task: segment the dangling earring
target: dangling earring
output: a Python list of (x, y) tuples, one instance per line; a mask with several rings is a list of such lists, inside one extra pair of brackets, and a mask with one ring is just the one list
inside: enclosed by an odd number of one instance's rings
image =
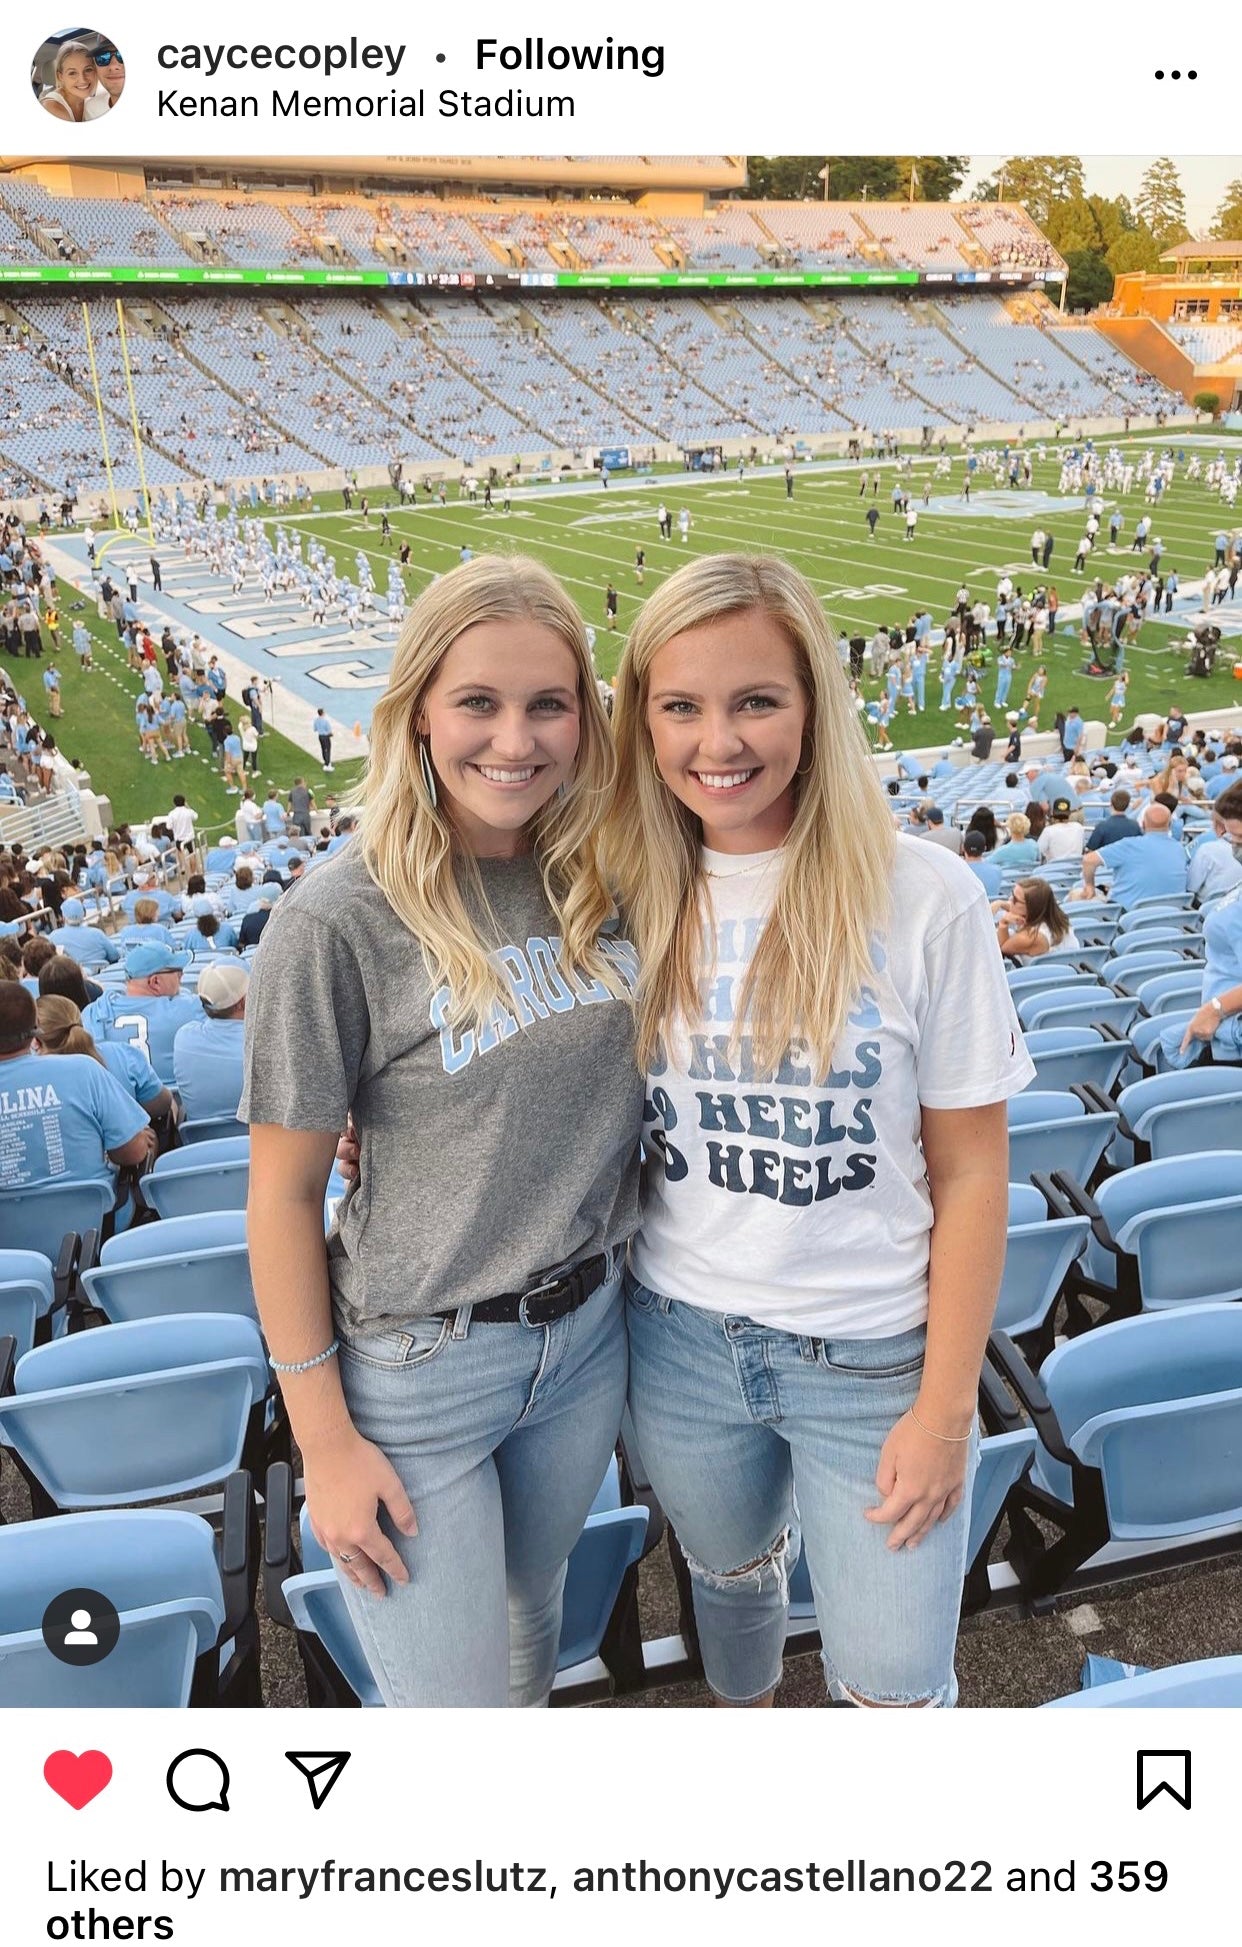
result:
[(423, 781), (430, 807), (434, 812), (437, 808), (438, 804), (437, 783), (430, 756), (428, 741), (424, 738), (418, 738), (418, 759)]
[(805, 777), (809, 775), (814, 768), (813, 755), (812, 751), (809, 761), (803, 766), (801, 763), (794, 774), (799, 777)]

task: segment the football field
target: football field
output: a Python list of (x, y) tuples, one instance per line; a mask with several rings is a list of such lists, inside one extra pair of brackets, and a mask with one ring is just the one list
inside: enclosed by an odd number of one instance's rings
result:
[[(1178, 465), (1177, 478), (1154, 508), (1146, 503), (1141, 478), (1127, 496), (1104, 492), (1102, 531), (1084, 573), (1074, 573), (1074, 557), (1084, 526), (1083, 497), (1059, 494), (1060, 454), (1052, 448), (1028, 488), (999, 487), (980, 466), (964, 498), (965, 465), (957, 452), (948, 478), (935, 475), (935, 455), (917, 456), (903, 474), (919, 517), (914, 541), (891, 504), (896, 462), (799, 468), (790, 498), (780, 469), (717, 477), (678, 474), (514, 491), (510, 512), (457, 498), (402, 507), (394, 495), (374, 493), (368, 520), (323, 498), (314, 510), (266, 517), (304, 544), (317, 537), (352, 576), (357, 554), (367, 555), (381, 602), (391, 560), (405, 540), (411, 549), (403, 580), (408, 598), (457, 564), (463, 550), (531, 553), (559, 575), (593, 629), (600, 674), (612, 676), (642, 600), (692, 555), (738, 550), (781, 554), (810, 577), (837, 632), (872, 634), (878, 624), (902, 625), (923, 606), (940, 628), (961, 584), (995, 610), (997, 581), (1006, 573), (1028, 594), (1041, 583), (1057, 589), (1063, 622), (1041, 651), (1050, 679), (1040, 726), (1075, 702), (1086, 718), (1107, 718), (1107, 681), (1085, 676), (1076, 605), (1098, 575), (1108, 582), (1147, 562), (1150, 545), (1132, 552), (1136, 521), (1146, 512), (1164, 543), (1163, 568), (1176, 567), (1182, 588), (1172, 617), (1146, 623), (1126, 656), (1131, 679), (1126, 714), (1165, 713), (1176, 695), (1191, 712), (1242, 706), (1233, 664), (1242, 662), (1242, 593), (1212, 615), (1225, 632), (1215, 674), (1208, 680), (1186, 679), (1184, 638), (1218, 534), (1242, 531), (1242, 514)], [(91, 608), (86, 618), (98, 637), (107, 680), (79, 676), (70, 650), (60, 658), (67, 693), (63, 747), (83, 756), (122, 817), (137, 818), (167, 808), (171, 782), (198, 804), (205, 825), (230, 817), (234, 805), (203, 763), (151, 767), (138, 757), (132, 711), (140, 682)], [(371, 628), (360, 646), (307, 625), (272, 648), (270, 664), (258, 638), (240, 653), (278, 681), (276, 719), (303, 738), (316, 701), (343, 727), (333, 788), (342, 789), (357, 772), (355, 721), (364, 728), (391, 664), (393, 635)], [(895, 716), (889, 732), (896, 747), (947, 744), (955, 735), (956, 711), (940, 713), (939, 652), (932, 650), (924, 714)], [(1167, 445), (1206, 464), (1220, 451), (1236, 452), (1238, 437), (1207, 428), (1181, 434), (1142, 434), (1117, 442), (1134, 461)], [(264, 782), (286, 788), (299, 773), (319, 779), (318, 761), (277, 736), (263, 744)], [(1036, 659), (1029, 648), (1019, 652), (1009, 707), (1020, 705)], [(1031, 535), (1037, 527), (1055, 538), (1048, 570), (1031, 564)], [(607, 630), (604, 594), (610, 580), (620, 595), (616, 630)], [(673, 521), (671, 541), (659, 537), (656, 510), (662, 499)], [(1116, 507), (1124, 521), (1116, 551), (1108, 546), (1109, 517)], [(996, 679), (989, 670), (981, 694), (991, 709)], [(645, 550), (645, 579), (637, 581), (635, 550)], [(880, 512), (873, 537), (865, 517), (872, 505)], [(390, 515), (391, 539), (381, 536), (380, 511)], [(63, 614), (68, 624), (73, 593), (66, 587)], [(202, 730), (194, 732), (195, 751), (206, 753)], [(880, 689), (868, 676), (862, 686), (870, 698)], [(678, 521), (683, 508), (690, 516), (684, 539)]]

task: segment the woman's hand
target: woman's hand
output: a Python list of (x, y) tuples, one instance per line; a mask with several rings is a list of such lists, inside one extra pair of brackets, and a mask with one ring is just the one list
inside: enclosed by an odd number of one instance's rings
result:
[(384, 1577), (402, 1585), (410, 1576), (397, 1551), (379, 1526), (379, 1510), (382, 1506), (400, 1532), (413, 1538), (419, 1530), (414, 1510), (392, 1464), (380, 1450), (350, 1427), (346, 1433), (303, 1455), (308, 1513), (315, 1537), (332, 1558), (343, 1563), (346, 1578), (378, 1597), (386, 1593)]
[(340, 1176), (350, 1185), (360, 1177), (360, 1146), (351, 1115), (347, 1120), (346, 1130), (339, 1139), (335, 1159), (335, 1166)]
[(884, 1498), (879, 1506), (865, 1509), (865, 1519), (877, 1525), (889, 1525), (892, 1530), (886, 1545), (892, 1551), (916, 1546), (935, 1526), (953, 1513), (964, 1496), (969, 1441), (946, 1441), (924, 1431), (908, 1413), (899, 1420), (884, 1443), (875, 1477), (877, 1489)]
[(1216, 1034), (1223, 1018), (1222, 1013), (1209, 1001), (1204, 1004), (1196, 1011), (1187, 1024), (1180, 1048), (1183, 1053), (1189, 1048), (1192, 1041), (1209, 1042)]

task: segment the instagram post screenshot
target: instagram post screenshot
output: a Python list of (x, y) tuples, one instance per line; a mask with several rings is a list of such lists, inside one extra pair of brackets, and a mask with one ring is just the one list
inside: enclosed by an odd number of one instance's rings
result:
[(1151, 21), (1084, 116), (1079, 18), (1055, 0), (1038, 50), (973, 0), (956, 21), (544, 9), (429, 22), (382, 3), (351, 19), (271, 7), (165, 11), (110, 0), (84, 18), (26, 16), (10, 30), (0, 162), (0, 1832), (8, 1941), (340, 1941), (340, 1928), (505, 1927), (521, 1941), (675, 1942), (689, 1918), (739, 1942), (785, 1915), (948, 1939), (954, 1894), (1023, 1941), (1094, 1924), (1148, 1942), (1212, 1922), (1225, 1898), (1242, 1650), (1242, 153), (1228, 154), (1229, 77), (1183, 26)]

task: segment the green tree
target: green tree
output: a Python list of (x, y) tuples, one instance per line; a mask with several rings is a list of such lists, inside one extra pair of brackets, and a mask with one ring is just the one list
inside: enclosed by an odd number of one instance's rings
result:
[(1161, 250), (1187, 239), (1190, 235), (1186, 223), (1185, 198), (1176, 166), (1168, 156), (1157, 158), (1144, 173), (1135, 205), (1137, 215), (1145, 224)]
[(823, 169), (828, 168), (828, 199), (835, 201), (902, 201), (909, 198), (913, 165), (916, 199), (935, 202), (949, 199), (962, 186), (969, 158), (957, 156), (903, 157), (818, 156), (749, 156), (745, 198), (757, 200), (824, 200)]
[(1090, 310), (1111, 300), (1113, 286), (1113, 273), (1105, 260), (1096, 250), (1085, 250), (1064, 251), (1068, 274), (1066, 281), (1066, 305), (1071, 310)]
[(1212, 228), (1212, 235), (1216, 240), (1242, 242), (1242, 178), (1236, 178), (1227, 185), (1220, 205), (1216, 212)]
[(1209, 391), (1202, 391), (1195, 394), (1192, 402), (1196, 410), (1216, 416), (1220, 407), (1220, 399), (1217, 393)]
[(1155, 272), (1159, 266), (1161, 247), (1146, 223), (1139, 223), (1135, 229), (1123, 233), (1107, 251), (1106, 261), (1111, 271), (1117, 274), (1132, 272)]
[(977, 185), (973, 193), (977, 200), (1003, 200), (1022, 204), (1041, 229), (1059, 203), (1085, 197), (1085, 178), (1081, 158), (1074, 156), (1010, 157), (995, 176)]

